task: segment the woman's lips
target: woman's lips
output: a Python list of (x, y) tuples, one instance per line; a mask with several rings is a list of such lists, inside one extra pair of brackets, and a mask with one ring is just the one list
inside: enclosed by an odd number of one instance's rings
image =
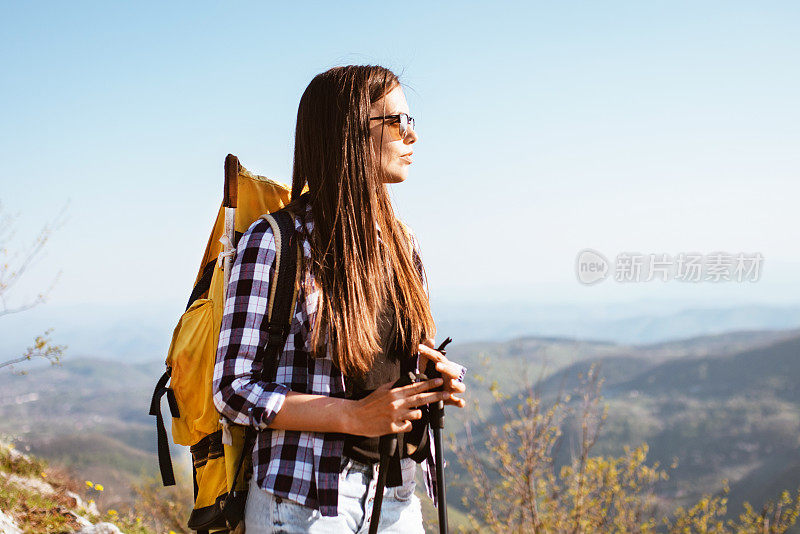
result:
[(409, 155), (406, 156), (401, 156), (400, 160), (401, 159), (405, 161), (410, 164), (413, 163), (413, 160), (411, 156)]

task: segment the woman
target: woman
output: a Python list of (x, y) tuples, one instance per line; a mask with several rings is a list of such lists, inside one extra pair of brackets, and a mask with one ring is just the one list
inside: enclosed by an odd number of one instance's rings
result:
[[(270, 225), (261, 218), (252, 224), (238, 242), (220, 334), (213, 386), (215, 405), (233, 423), (251, 425), (260, 430), (253, 453), (254, 470), (247, 502), (245, 524), (248, 534), (267, 532), (368, 532), (378, 466), (372, 460), (379, 435), (409, 431), (423, 416), (423, 405), (443, 399), (449, 405), (463, 407), (464, 384), (459, 379), (459, 367), (432, 348), (435, 329), (428, 300), (425, 273), (414, 234), (394, 216), (386, 184), (403, 182), (408, 174), (413, 145), (418, 139), (399, 80), (392, 72), (380, 66), (347, 66), (330, 69), (314, 78), (300, 100), (296, 131), (291, 210), (303, 249), (301, 264), (303, 277), (289, 334), (278, 364), (275, 382), (259, 382), (261, 363), (254, 360), (256, 349), (266, 343), (266, 333), (260, 329), (274, 271), (275, 242)], [(385, 488), (380, 524), (381, 532), (423, 532), (420, 502), (414, 494), (416, 460), (402, 457), (402, 485)], [(417, 382), (405, 387), (391, 389), (401, 370), (424, 370), (428, 359), (434, 360), (443, 378)], [(435, 496), (435, 465), (429, 446), (423, 466), (428, 497)], [(443, 384), (443, 391), (429, 391)], [(300, 194), (307, 183), (309, 192)]]

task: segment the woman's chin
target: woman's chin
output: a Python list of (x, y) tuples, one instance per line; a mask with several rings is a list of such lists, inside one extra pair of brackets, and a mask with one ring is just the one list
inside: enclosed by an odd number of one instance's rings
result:
[(385, 183), (399, 183), (405, 181), (407, 177), (408, 173), (407, 169), (402, 169), (404, 170), (398, 172), (394, 172), (390, 174), (386, 174)]

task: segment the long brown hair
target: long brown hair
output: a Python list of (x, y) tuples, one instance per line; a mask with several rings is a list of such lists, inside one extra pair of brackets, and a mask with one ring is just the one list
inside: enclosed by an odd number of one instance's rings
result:
[[(298, 214), (304, 213), (301, 203), (310, 201), (314, 225), (311, 240), (311, 263), (302, 267), (311, 269), (322, 295), (309, 339), (311, 355), (316, 358), (329, 346), (334, 360), (346, 376), (367, 373), (381, 345), (378, 333), (378, 313), (382, 305), (392, 303), (396, 306), (396, 327), (401, 346), (409, 349), (412, 356), (421, 340), (435, 337), (435, 326), (430, 309), (428, 288), (424, 287), (411, 252), (411, 244), (399, 220), (395, 217), (389, 194), (380, 172), (380, 154), (376, 154), (370, 139), (369, 107), (401, 83), (396, 75), (384, 67), (352, 65), (333, 68), (316, 76), (310, 83), (301, 97), (297, 116), (290, 210)], [(309, 190), (301, 199), (300, 195), (307, 182)], [(376, 224), (380, 229), (380, 244)]]

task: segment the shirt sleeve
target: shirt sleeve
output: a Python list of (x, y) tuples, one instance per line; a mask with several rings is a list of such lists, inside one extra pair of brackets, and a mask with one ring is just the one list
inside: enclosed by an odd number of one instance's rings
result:
[(289, 387), (285, 384), (261, 381), (262, 362), (256, 359), (258, 348), (266, 345), (268, 334), (260, 328), (266, 311), (271, 283), (274, 275), (276, 251), (275, 241), (271, 226), (264, 219), (257, 219), (242, 236), (238, 244), (228, 283), (214, 370), (213, 389), (214, 404), (220, 413), (235, 424), (254, 426), (261, 430), (267, 428), (283, 405)]

